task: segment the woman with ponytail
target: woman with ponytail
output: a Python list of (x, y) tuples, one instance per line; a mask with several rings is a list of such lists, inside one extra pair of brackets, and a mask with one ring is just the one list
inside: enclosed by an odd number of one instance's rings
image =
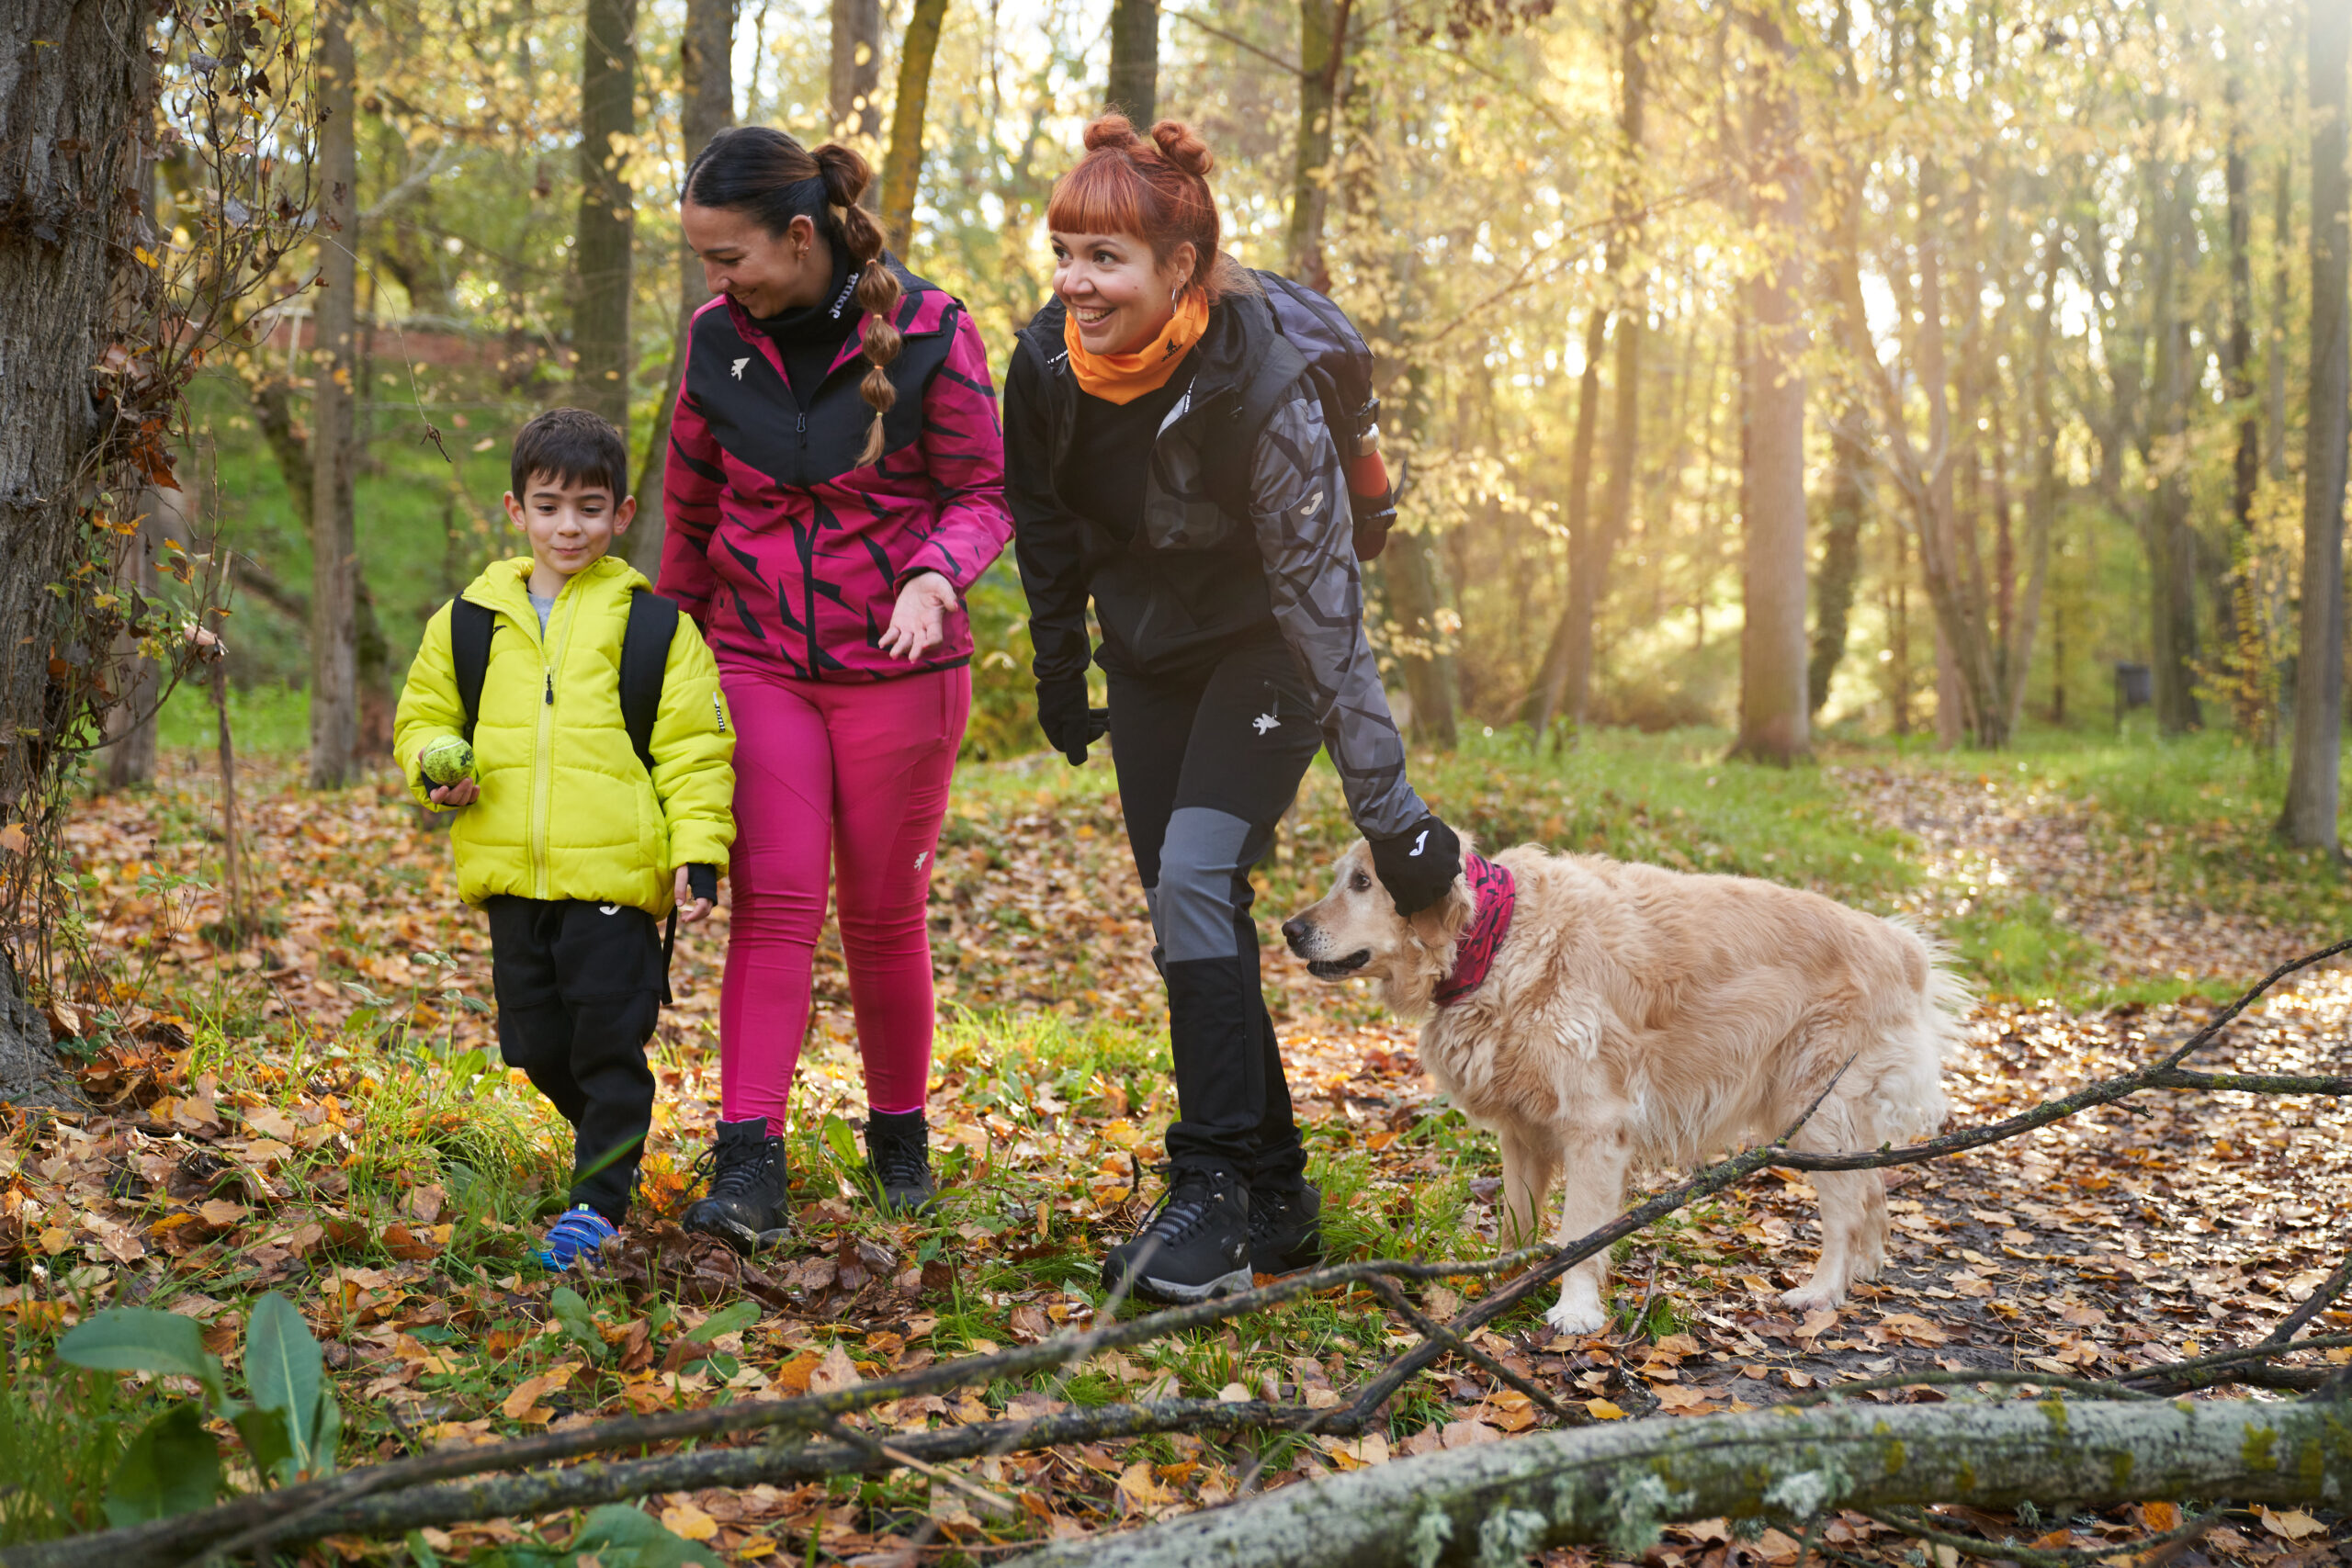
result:
[[(1040, 728), (1075, 764), (1107, 727), (1131, 846), (1150, 909), (1168, 999), (1179, 1118), (1169, 1129), (1170, 1187), (1149, 1221), (1104, 1262), (1104, 1286), (1183, 1303), (1250, 1287), (1251, 1275), (1299, 1268), (1319, 1253), (1319, 1195), (1311, 1185), (1260, 978), (1250, 875), (1318, 747), (1328, 749), (1384, 885), (1406, 915), (1434, 905), (1462, 874), (1458, 840), (1416, 795), (1365, 636), (1347, 478), (1306, 359), (1279, 332), (1257, 280), (1221, 252), (1208, 147), (1183, 123), (1161, 120), (1143, 138), (1115, 112), (1087, 127), (1084, 157), (1055, 185), (1048, 207), (1056, 296), (1020, 334), (1007, 375), (1007, 470), (1018, 560), (1030, 603)], [(1108, 677), (1108, 715), (1087, 705), (1089, 655)], [(1102, 637), (1091, 649), (1085, 618), (1090, 596)]]
[(888, 256), (874, 217), (860, 205), (871, 171), (856, 152), (832, 144), (810, 152), (776, 130), (744, 126), (718, 134), (687, 170), (681, 222), (715, 296), (690, 325), (664, 481), (667, 528), (659, 587), (696, 620), (718, 662), (729, 709), (738, 726), (731, 925), (720, 1003), (721, 1101), (712, 1187), (684, 1221), (747, 1252), (785, 1224), (786, 1177), (782, 1139), (790, 1085), (811, 1009), (811, 966), (832, 877), (867, 1090), (867, 1161), (883, 1202), (918, 1208), (933, 1197), (925, 1111), (933, 1019), (926, 902), (931, 862), (969, 706), (972, 641), (961, 598), (1007, 541), (1001, 430), (982, 341), (961, 303)]

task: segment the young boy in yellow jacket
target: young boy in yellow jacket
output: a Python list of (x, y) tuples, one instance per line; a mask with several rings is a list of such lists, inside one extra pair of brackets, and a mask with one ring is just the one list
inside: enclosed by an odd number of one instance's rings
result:
[[(708, 916), (732, 840), (733, 745), (716, 665), (693, 621), (681, 615), (671, 637), (646, 766), (626, 726), (619, 682), (632, 597), (650, 584), (609, 548), (633, 518), (625, 441), (608, 423), (587, 411), (556, 409), (529, 421), (514, 442), (507, 514), (530, 540), (531, 556), (493, 563), (459, 595), (492, 616), (475, 714), (467, 713), (453, 641), (453, 603), (431, 618), (399, 704), (393, 747), (419, 800), (459, 814), (450, 829), (461, 897), (489, 914), (501, 1054), (556, 1105), (576, 1134), (571, 1206), (550, 1229), (540, 1261), (561, 1269), (615, 1235), (633, 1190), (657, 1087), (644, 1055), (664, 996), (665, 959), (656, 923), (675, 907), (687, 923)], [(473, 745), (472, 775), (440, 784), (425, 776), (425, 753), (443, 758), (462, 739)]]

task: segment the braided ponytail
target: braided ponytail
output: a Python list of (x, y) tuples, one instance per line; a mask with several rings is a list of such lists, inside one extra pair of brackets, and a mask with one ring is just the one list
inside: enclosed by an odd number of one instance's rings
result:
[(837, 215), (842, 240), (861, 268), (854, 295), (864, 314), (861, 345), (869, 367), (861, 383), (861, 394), (876, 412), (859, 464), (871, 464), (880, 457), (884, 443), (883, 417), (895, 405), (896, 390), (886, 370), (900, 353), (903, 340), (895, 321), (902, 293), (900, 283), (883, 260), (884, 235), (873, 214), (857, 204), (871, 180), (871, 169), (864, 158), (848, 147), (829, 143), (814, 151), (828, 204)]

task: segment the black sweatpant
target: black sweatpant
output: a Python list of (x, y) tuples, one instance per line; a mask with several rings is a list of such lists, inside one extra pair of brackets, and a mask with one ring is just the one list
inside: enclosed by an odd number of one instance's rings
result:
[(1154, 957), (1167, 986), (1179, 1113), (1166, 1138), (1170, 1157), (1177, 1163), (1222, 1167), (1256, 1186), (1283, 1184), (1304, 1172), (1305, 1161), (1274, 1032), (1262, 996), (1250, 871), (1263, 855), (1321, 741), (1307, 687), (1286, 644), (1271, 640), (1246, 645), (1211, 662), (1171, 675), (1109, 674), (1110, 731), (1127, 834), (1151, 912), (1157, 942)]
[(500, 1047), (505, 1063), (522, 1069), (571, 1125), (575, 1135), (572, 1205), (585, 1204), (618, 1225), (636, 1186), (641, 1146), (650, 1131), (657, 1082), (645, 1056), (662, 998), (663, 961), (653, 916), (627, 906), (500, 896), (488, 899)]

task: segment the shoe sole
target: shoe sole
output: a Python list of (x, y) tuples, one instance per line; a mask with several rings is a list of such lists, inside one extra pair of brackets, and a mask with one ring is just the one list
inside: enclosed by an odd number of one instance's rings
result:
[(1242, 1293), (1251, 1289), (1254, 1283), (1252, 1269), (1245, 1268), (1232, 1271), (1202, 1284), (1166, 1280), (1146, 1275), (1136, 1282), (1136, 1293), (1161, 1303), (1182, 1305), (1193, 1304), (1225, 1295)]
[(787, 1226), (765, 1231), (753, 1231), (750, 1227), (722, 1219), (696, 1228), (691, 1233), (709, 1235), (720, 1240), (741, 1256), (749, 1258), (763, 1247), (775, 1245), (788, 1239), (791, 1234)]

